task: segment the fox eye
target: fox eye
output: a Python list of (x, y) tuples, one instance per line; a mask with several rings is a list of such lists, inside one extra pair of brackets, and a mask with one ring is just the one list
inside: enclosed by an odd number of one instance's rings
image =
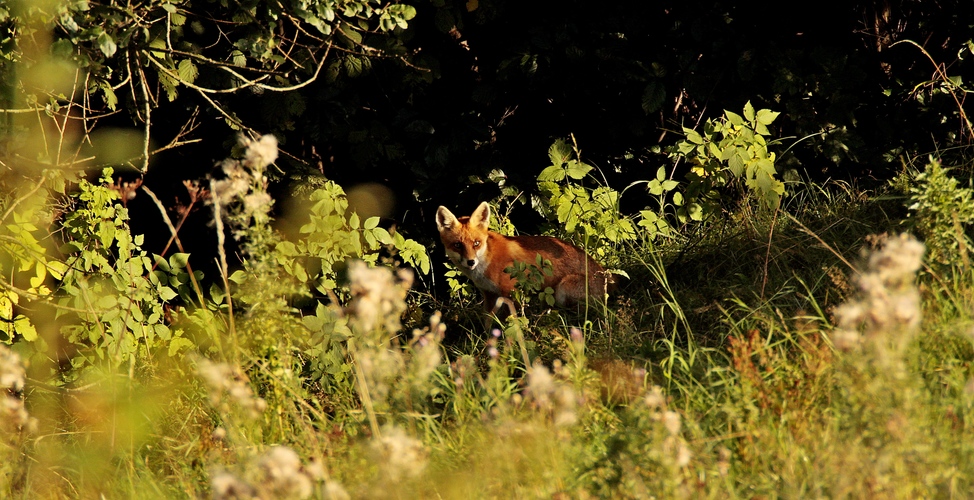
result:
[(454, 242), (452, 246), (457, 249), (461, 249), (462, 247), (462, 243), (460, 242)]
[(474, 240), (473, 246), (476, 248), (480, 246), (481, 245), (481, 241), (480, 240), (476, 240), (475, 242)]

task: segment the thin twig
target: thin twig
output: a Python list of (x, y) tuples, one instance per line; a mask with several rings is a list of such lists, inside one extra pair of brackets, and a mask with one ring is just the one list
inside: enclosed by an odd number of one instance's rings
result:
[[(178, 226), (174, 226), (164, 206), (155, 194), (148, 188), (144, 184), (140, 187), (153, 201), (156, 205), (165, 223), (171, 232), (171, 238), (162, 252), (160, 256), (164, 256), (166, 251), (171, 243), (175, 241), (180, 252), (186, 253), (178, 237), (178, 231), (188, 215), (190, 209), (187, 209), (186, 214), (181, 219)], [(201, 306), (204, 306), (204, 297), (202, 293), (201, 288), (188, 261), (186, 265), (189, 276), (196, 292)]]

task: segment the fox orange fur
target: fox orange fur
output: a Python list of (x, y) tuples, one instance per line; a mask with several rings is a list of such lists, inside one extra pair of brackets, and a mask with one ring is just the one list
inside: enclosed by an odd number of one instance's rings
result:
[(485, 309), (496, 313), (503, 305), (507, 305), (513, 313), (513, 304), (510, 298), (517, 282), (505, 270), (516, 261), (534, 265), (538, 255), (551, 262), (552, 276), (545, 276), (544, 286), (553, 288), (556, 305), (563, 307), (585, 304), (586, 298), (600, 299), (613, 287), (614, 281), (601, 265), (576, 246), (554, 237), (538, 236), (506, 236), (489, 231), (490, 207), (483, 201), (470, 216), (458, 217), (441, 205), (436, 212), (436, 223), (448, 257), (483, 293)]

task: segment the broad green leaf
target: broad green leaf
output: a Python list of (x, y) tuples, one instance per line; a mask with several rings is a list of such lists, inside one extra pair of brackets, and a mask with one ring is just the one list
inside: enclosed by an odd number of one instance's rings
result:
[(211, 283), (209, 290), (209, 294), (213, 301), (217, 304), (222, 304), (226, 297), (225, 290), (220, 286), (215, 283)]
[(655, 179), (661, 182), (666, 179), (666, 171), (665, 167), (660, 166), (662, 167), (659, 167), (656, 173)]
[(195, 64), (189, 59), (184, 59), (178, 63), (177, 72), (182, 80), (189, 83), (193, 83), (196, 79), (198, 75), (198, 70)]
[(567, 163), (565, 171), (567, 175), (573, 179), (579, 180), (583, 178), (594, 168), (584, 163), (576, 160), (568, 161)]
[(735, 113), (725, 110), (725, 114), (729, 122), (733, 125), (737, 126), (741, 126), (745, 124), (744, 119), (739, 115)]
[(379, 223), (380, 219), (378, 216), (374, 216), (367, 219), (364, 224), (363, 228), (367, 230), (371, 230), (377, 227)]
[(687, 140), (692, 143), (697, 145), (705, 143), (704, 138), (697, 132), (693, 130), (687, 129), (686, 136)]
[(171, 288), (167, 286), (159, 287), (159, 295), (163, 300), (167, 302), (173, 299), (179, 295)]
[(744, 157), (739, 153), (735, 153), (728, 161), (728, 167), (733, 175), (736, 177), (740, 177), (744, 172), (746, 161)]
[(558, 139), (549, 147), (548, 154), (552, 166), (561, 167), (568, 159), (571, 156), (572, 152), (570, 145), (568, 145), (564, 139)]
[(162, 256), (153, 253), (152, 257), (155, 262), (157, 269), (163, 271), (167, 273), (171, 273), (172, 269), (169, 264)]
[(560, 162), (542, 170), (537, 179), (542, 182), (557, 182), (563, 180), (566, 175), (565, 169), (561, 167), (562, 163)]
[(102, 31), (97, 37), (97, 41), (99, 48), (103, 54), (107, 57), (112, 57), (115, 53), (117, 49), (116, 43), (112, 37), (106, 32)]
[(232, 281), (238, 284), (242, 284), (246, 280), (247, 276), (245, 272), (241, 270), (237, 270), (232, 273), (228, 279), (230, 281)]
[(58, 261), (48, 261), (47, 264), (48, 271), (55, 279), (60, 280), (64, 278), (64, 276), (68, 271), (70, 269), (68, 265), (62, 262)]
[(753, 123), (755, 120), (755, 112), (753, 106), (749, 100), (745, 105), (743, 110), (745, 119), (749, 122)]
[(38, 337), (37, 332), (34, 326), (26, 316), (22, 315), (18, 315), (13, 324), (14, 330), (22, 336), (26, 341), (31, 342), (35, 341)]
[(775, 112), (767, 109), (762, 109), (757, 112), (756, 118), (758, 123), (764, 125), (768, 125), (772, 123), (780, 114), (779, 112)]
[(190, 254), (188, 253), (174, 253), (169, 259), (169, 263), (172, 269), (180, 269), (185, 268), (189, 258)]
[(103, 93), (106, 106), (112, 111), (115, 111), (117, 107), (118, 99), (111, 86), (107, 84), (98, 86)]

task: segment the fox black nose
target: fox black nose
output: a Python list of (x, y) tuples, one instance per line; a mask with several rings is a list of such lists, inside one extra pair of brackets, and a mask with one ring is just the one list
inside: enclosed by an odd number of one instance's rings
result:
[(468, 259), (467, 262), (468, 267), (470, 267), (472, 268), (475, 264), (476, 261), (473, 259)]

